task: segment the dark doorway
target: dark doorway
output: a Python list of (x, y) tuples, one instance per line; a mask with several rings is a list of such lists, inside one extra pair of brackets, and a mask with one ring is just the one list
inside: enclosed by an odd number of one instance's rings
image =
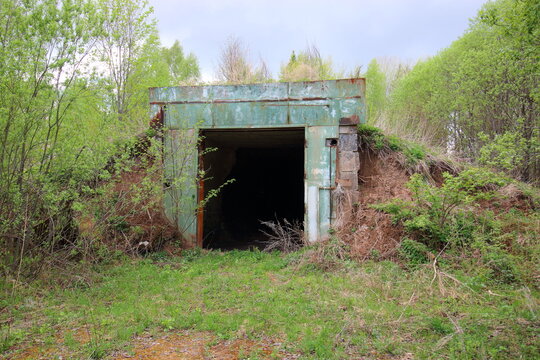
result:
[(204, 248), (227, 249), (261, 247), (266, 237), (260, 230), (265, 228), (259, 221), (289, 220), (302, 222), (304, 218), (304, 129), (273, 130), (205, 131), (203, 135), (206, 149), (216, 149), (204, 155), (204, 164), (208, 178), (205, 182), (205, 194), (234, 178), (234, 182), (223, 187), (218, 196), (210, 200), (205, 209), (203, 230)]

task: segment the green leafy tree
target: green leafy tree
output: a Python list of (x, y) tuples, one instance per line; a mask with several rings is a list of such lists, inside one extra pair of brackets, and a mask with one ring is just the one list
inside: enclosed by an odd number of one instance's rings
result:
[(137, 62), (144, 62), (143, 57), (148, 56), (143, 50), (153, 46), (159, 47), (159, 42), (156, 36), (156, 22), (151, 17), (153, 10), (146, 0), (99, 0), (98, 3), (100, 15), (102, 19), (102, 30), (98, 42), (98, 59), (105, 65), (107, 77), (111, 85), (111, 94), (110, 103), (119, 120), (125, 122), (129, 120), (142, 121), (141, 117), (142, 113), (140, 108), (139, 95), (142, 90), (140, 76), (142, 72), (136, 69)]
[(170, 48), (164, 47), (162, 48), (163, 58), (167, 65), (173, 84), (178, 84), (197, 81), (200, 77), (200, 70), (197, 58), (191, 53), (185, 56), (183, 49), (178, 40), (177, 39)]
[(366, 79), (366, 94), (367, 118), (369, 123), (375, 123), (377, 119), (381, 116), (385, 108), (387, 100), (386, 85), (386, 76), (381, 70), (376, 60), (374, 58), (368, 66), (367, 71), (365, 75)]
[[(464, 35), (434, 57), (417, 64), (412, 71), (397, 83), (395, 90), (391, 95), (391, 111), (390, 122), (395, 125), (404, 124), (408, 132), (421, 134), (432, 143), (446, 146), (449, 150), (471, 159), (484, 161), (487, 153), (492, 154), (500, 164), (513, 164), (514, 168), (508, 171), (527, 181), (540, 181), (540, 132), (538, 124), (539, 112), (540, 49), (538, 23), (538, 2), (526, 0), (500, 0), (486, 4), (473, 21), (471, 27)], [(492, 147), (496, 143), (503, 144), (502, 139), (514, 138), (517, 148), (510, 152), (501, 147)], [(512, 159), (502, 160), (503, 156), (512, 156)], [(490, 149), (481, 150), (486, 144)]]
[(76, 155), (70, 157), (62, 156), (64, 151), (79, 152), (83, 149), (75, 140), (65, 136), (64, 129), (70, 126), (76, 127), (80, 119), (72, 114), (73, 109), (87, 93), (91, 71), (88, 60), (96, 41), (101, 23), (93, 2), (82, 0), (27, 0), (0, 0), (0, 121), (1, 142), (0, 159), (0, 232), (2, 264), (9, 264), (17, 268), (20, 273), (25, 255), (39, 246), (46, 245), (45, 249), (52, 250), (59, 241), (60, 235), (70, 227), (70, 219), (64, 215), (69, 211), (68, 203), (74, 192), (69, 187), (73, 172), (78, 165)]
[(172, 83), (167, 64), (164, 60), (155, 24), (149, 19), (150, 13), (144, 2), (136, 0), (0, 0), (0, 119), (0, 272), (30, 272), (38, 267), (40, 261), (68, 243), (76, 253), (83, 248), (87, 250), (94, 245), (80, 242), (75, 225), (73, 205), (89, 185), (106, 179), (111, 158), (120, 151), (119, 144), (134, 136), (136, 128), (147, 125), (147, 88), (151, 86), (164, 86)]

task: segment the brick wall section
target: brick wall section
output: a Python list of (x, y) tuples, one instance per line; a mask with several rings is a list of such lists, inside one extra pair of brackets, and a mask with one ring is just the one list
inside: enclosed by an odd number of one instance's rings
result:
[(358, 140), (357, 125), (341, 125), (339, 128), (338, 155), (337, 156), (338, 165), (337, 172), (337, 183), (341, 185), (342, 188), (350, 193), (353, 198), (353, 202), (357, 202), (359, 197), (358, 186), (358, 174), (360, 167), (360, 162), (358, 150)]

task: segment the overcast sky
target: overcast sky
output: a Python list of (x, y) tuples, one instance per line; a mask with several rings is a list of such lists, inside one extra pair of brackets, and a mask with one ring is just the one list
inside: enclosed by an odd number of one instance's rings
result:
[(169, 46), (178, 38), (186, 52), (192, 52), (198, 57), (204, 81), (215, 77), (215, 71), (220, 52), (228, 37), (237, 36), (249, 47), (252, 60), (265, 59), (275, 78), (278, 74), (281, 64), (287, 61), (292, 50), (303, 50), (308, 43), (316, 44), (324, 57), (331, 56), (336, 67), (348, 71), (361, 64), (364, 70), (372, 57), (395, 56), (409, 61), (433, 55), (456, 39), (467, 29), (470, 20), (487, 0), (244, 0), (149, 0), (154, 8), (163, 45)]

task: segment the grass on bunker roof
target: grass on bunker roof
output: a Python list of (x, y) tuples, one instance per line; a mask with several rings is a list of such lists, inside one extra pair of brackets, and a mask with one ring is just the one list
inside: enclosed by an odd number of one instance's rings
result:
[[(242, 251), (222, 252), (187, 252), (183, 257), (165, 257), (157, 259), (124, 260), (114, 266), (99, 267), (97, 277), (91, 287), (77, 281), (71, 286), (54, 287), (35, 284), (11, 294), (11, 284), (3, 284), (0, 312), (0, 357), (13, 358), (30, 348), (47, 359), (62, 346), (64, 358), (110, 358), (115, 351), (131, 351), (135, 337), (149, 331), (155, 334), (163, 334), (187, 331), (212, 333), (217, 341), (230, 339), (273, 340), (278, 347), (273, 354), (263, 358), (280, 358), (279, 351), (297, 354), (305, 359), (390, 358), (406, 359), (413, 358), (536, 358), (539, 354), (539, 325), (535, 289), (485, 284), (482, 279), (456, 274), (433, 281), (433, 270), (429, 265), (407, 270), (392, 262), (368, 262), (361, 264), (345, 261), (338, 270), (324, 272), (309, 264), (295, 261), (302, 255)], [(86, 340), (75, 334), (84, 329)], [(250, 354), (238, 358), (261, 358)]]

